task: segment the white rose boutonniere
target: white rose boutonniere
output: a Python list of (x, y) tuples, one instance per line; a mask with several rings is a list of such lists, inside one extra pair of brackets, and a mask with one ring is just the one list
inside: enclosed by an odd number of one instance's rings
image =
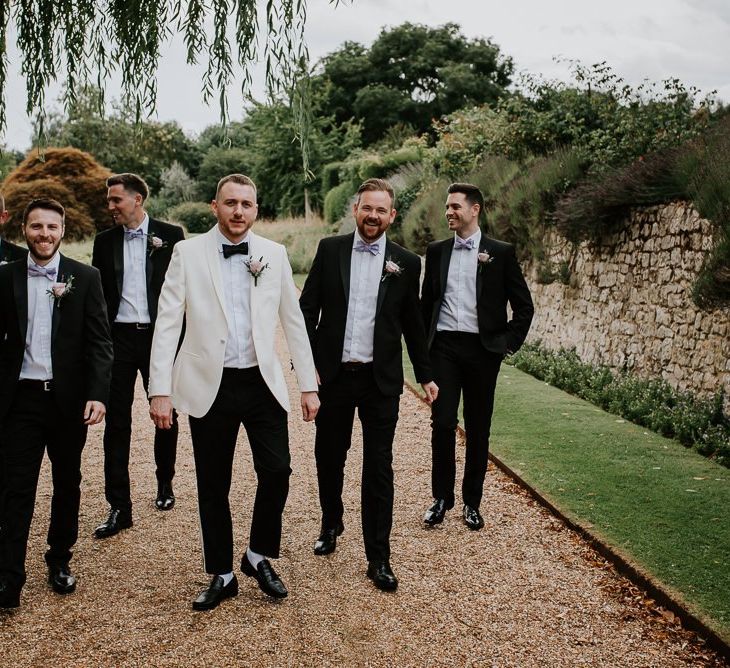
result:
[(400, 266), (397, 262), (390, 258), (388, 258), (385, 263), (383, 269), (383, 273), (381, 278), (381, 282), (385, 281), (389, 276), (400, 276), (403, 271), (403, 267)]
[(157, 250), (164, 248), (168, 245), (168, 242), (163, 240), (159, 237), (152, 233), (147, 233), (147, 241), (148, 255), (150, 256)]
[(59, 306), (62, 299), (72, 292), (74, 288), (73, 284), (74, 276), (70, 275), (66, 281), (54, 282), (46, 292), (54, 299), (56, 306)]
[(248, 270), (249, 274), (253, 277), (254, 281), (254, 285), (256, 288), (258, 279), (269, 266), (269, 264), (263, 262), (263, 256), (257, 260), (251, 257), (244, 262)]
[(477, 257), (478, 261), (479, 270), (480, 272), (489, 264), (494, 261), (494, 257), (490, 255), (487, 251), (482, 251), (484, 252), (479, 252)]

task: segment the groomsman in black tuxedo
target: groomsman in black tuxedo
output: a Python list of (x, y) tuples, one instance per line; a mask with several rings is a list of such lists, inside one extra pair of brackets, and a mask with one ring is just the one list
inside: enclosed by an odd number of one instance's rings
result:
[[(0, 237), (0, 265), (4, 264), (27, 257), (28, 252), (27, 250)], [(9, 212), (6, 210), (4, 197), (0, 193), (0, 230), (9, 218)]]
[[(132, 526), (132, 505), (130, 489), (129, 466), (134, 390), (138, 372), (147, 391), (149, 376), (150, 354), (159, 297), (174, 245), (185, 238), (182, 228), (150, 218), (143, 206), (150, 192), (145, 181), (136, 174), (121, 173), (107, 179), (107, 202), (116, 226), (98, 234), (94, 241), (92, 264), (100, 270), (114, 347), (114, 359), (109, 402), (104, 435), (105, 471), (105, 494), (110, 507), (108, 518), (95, 529), (95, 538), (106, 538)], [(154, 451), (158, 489), (155, 505), (160, 510), (170, 510), (175, 504), (172, 482), (174, 476), (178, 433), (176, 413), (170, 430), (155, 429)]]
[[(477, 186), (455, 182), (448, 189), (446, 216), (453, 238), (431, 243), (427, 249), (421, 303), (435, 379), (440, 389), (438, 400), (432, 404), (432, 490), (434, 501), (423, 518), (428, 527), (443, 522), (446, 511), (454, 506), (455, 467), (455, 437), (460, 399), (463, 392), (463, 412), (466, 436), (466, 457), (462, 489), (464, 523), (472, 530), (479, 530), (485, 525), (479, 510), (488, 461), (489, 437), (497, 376), (504, 355), (518, 350), (527, 335), (534, 312), (532, 300), (512, 246), (488, 237), (480, 231), (479, 217), (485, 207), (483, 197)], [(512, 309), (512, 317), (508, 320), (507, 303)]]
[(321, 407), (316, 419), (315, 453), (322, 513), (321, 533), (314, 547), (315, 555), (325, 555), (335, 550), (337, 537), (344, 531), (342, 494), (344, 470), (356, 408), (363, 428), (362, 522), (369, 577), (380, 590), (396, 590), (398, 583), (389, 563), (394, 489), (392, 462), (392, 446), (403, 385), (401, 336), (404, 337), (417, 379), (423, 385), (429, 404), (438, 394), (429, 362), (423, 326), (418, 307), (418, 289), (421, 265), (419, 257), (387, 239), (384, 234), (396, 216), (393, 188), (383, 179), (369, 179), (360, 186), (354, 208), (357, 229), (354, 233), (322, 239), (300, 298), (319, 376)]
[(103, 421), (108, 394), (113, 352), (98, 270), (67, 258), (58, 252), (64, 230), (64, 208), (53, 199), (32, 200), (23, 214), (23, 230), (30, 253), (27, 260), (0, 266), (0, 490), (0, 608), (17, 608), (26, 578), (25, 559), (39, 473), (45, 450), (50, 458), (53, 486), (46, 558), (51, 588), (59, 594), (72, 593), (77, 583), (68, 566), (77, 537), (81, 473), (81, 455), (89, 426)]

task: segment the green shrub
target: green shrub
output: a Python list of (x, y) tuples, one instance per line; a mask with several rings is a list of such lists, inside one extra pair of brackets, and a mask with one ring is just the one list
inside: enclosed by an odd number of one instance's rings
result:
[(351, 181), (346, 181), (337, 186), (329, 191), (325, 197), (324, 204), (324, 214), (325, 220), (329, 225), (333, 225), (345, 214), (348, 203), (357, 190), (358, 186)]
[(206, 232), (216, 224), (216, 219), (211, 209), (210, 205), (204, 202), (185, 202), (171, 208), (167, 212), (167, 216), (169, 220), (183, 225), (191, 233), (202, 233)]
[(591, 402), (610, 412), (664, 435), (673, 438), (724, 465), (730, 467), (730, 419), (723, 411), (723, 396), (720, 392), (710, 399), (699, 398), (691, 393), (675, 390), (663, 379), (644, 380), (625, 372), (615, 374), (607, 367), (583, 363), (573, 350), (549, 351), (537, 343), (525, 345), (508, 359), (508, 363), (554, 386)]
[(446, 200), (446, 192), (450, 181), (441, 177), (433, 182), (424, 189), (410, 207), (403, 219), (401, 236), (405, 245), (413, 251), (420, 254), (424, 254), (427, 244), (434, 240), (447, 238), (450, 234), (444, 216), (444, 204)]
[(327, 193), (335, 187), (340, 184), (340, 171), (344, 163), (342, 162), (334, 162), (326, 164), (322, 169), (321, 180), (322, 184), (321, 195), (323, 201)]

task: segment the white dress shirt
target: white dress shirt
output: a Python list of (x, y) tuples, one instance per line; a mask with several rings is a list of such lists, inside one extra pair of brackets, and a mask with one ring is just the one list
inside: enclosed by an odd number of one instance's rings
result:
[[(234, 245), (217, 229), (219, 254), (228, 331), (224, 360), (224, 368), (247, 368), (257, 366), (258, 362), (253, 342), (250, 303), (251, 276), (245, 263), (250, 259), (251, 255), (236, 254), (226, 259), (223, 255), (222, 244)], [(240, 243), (251, 242), (252, 233), (248, 233)]]
[[(53, 284), (60, 281), (62, 277), (57, 274), (53, 282), (44, 276), (27, 276), (28, 306), (28, 317), (24, 356), (19, 378), (44, 381), (53, 379), (51, 347), (52, 316), (55, 305), (54, 299), (48, 292)], [(54, 268), (58, 271), (60, 260), (60, 255), (58, 251), (45, 268)], [(27, 260), (27, 266), (36, 264), (29, 253)]]
[(379, 245), (377, 255), (366, 251), (355, 251), (358, 242), (366, 243), (356, 230), (354, 236), (351, 261), (348, 308), (342, 357), (342, 362), (353, 361), (367, 363), (373, 361), (373, 343), (377, 298), (384, 266), (386, 237), (382, 235), (375, 243)]
[(476, 281), (479, 246), (482, 231), (478, 230), (469, 237), (473, 242), (473, 248), (452, 249), (448, 272), (447, 282), (437, 323), (437, 331), (455, 331), (471, 333), (479, 333), (477, 309)]
[(123, 238), (123, 250), (124, 264), (122, 293), (115, 322), (122, 323), (151, 323), (147, 295), (146, 267), (147, 259), (149, 217), (146, 212), (143, 221), (138, 229), (143, 231), (143, 236), (133, 239)]

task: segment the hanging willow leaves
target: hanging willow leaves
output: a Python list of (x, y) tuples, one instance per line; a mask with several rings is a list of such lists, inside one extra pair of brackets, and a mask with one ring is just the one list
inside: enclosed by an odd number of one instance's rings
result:
[[(265, 0), (264, 27), (260, 27), (257, 0), (14, 0), (0, 0), (0, 134), (6, 129), (5, 98), (7, 70), (7, 34), (14, 31), (21, 60), (21, 72), (26, 82), (26, 113), (36, 118), (40, 136), (43, 141), (45, 122), (45, 94), (50, 84), (63, 83), (66, 112), (72, 107), (80, 90), (92, 83), (102, 92), (98, 102), (103, 112), (105, 88), (112, 74), (121, 74), (122, 101), (138, 121), (155, 113), (157, 101), (157, 75), (162, 49), (174, 35), (181, 34), (186, 47), (188, 65), (207, 60), (201, 88), (202, 97), (205, 102), (217, 98), (223, 126), (228, 123), (228, 99), (231, 81), (239, 74), (242, 80), (242, 97), (247, 100), (251, 95), (252, 78), (251, 67), (259, 57), (258, 40), (263, 39), (267, 92), (273, 97), (287, 97), (294, 113), (304, 160), (304, 171), (308, 174), (307, 139), (310, 119), (307, 94), (309, 62), (304, 36), (307, 11), (307, 0)], [(329, 0), (334, 7), (343, 0)], [(235, 35), (235, 45), (231, 44), (230, 34)], [(212, 26), (211, 35), (206, 30), (206, 26)]]

